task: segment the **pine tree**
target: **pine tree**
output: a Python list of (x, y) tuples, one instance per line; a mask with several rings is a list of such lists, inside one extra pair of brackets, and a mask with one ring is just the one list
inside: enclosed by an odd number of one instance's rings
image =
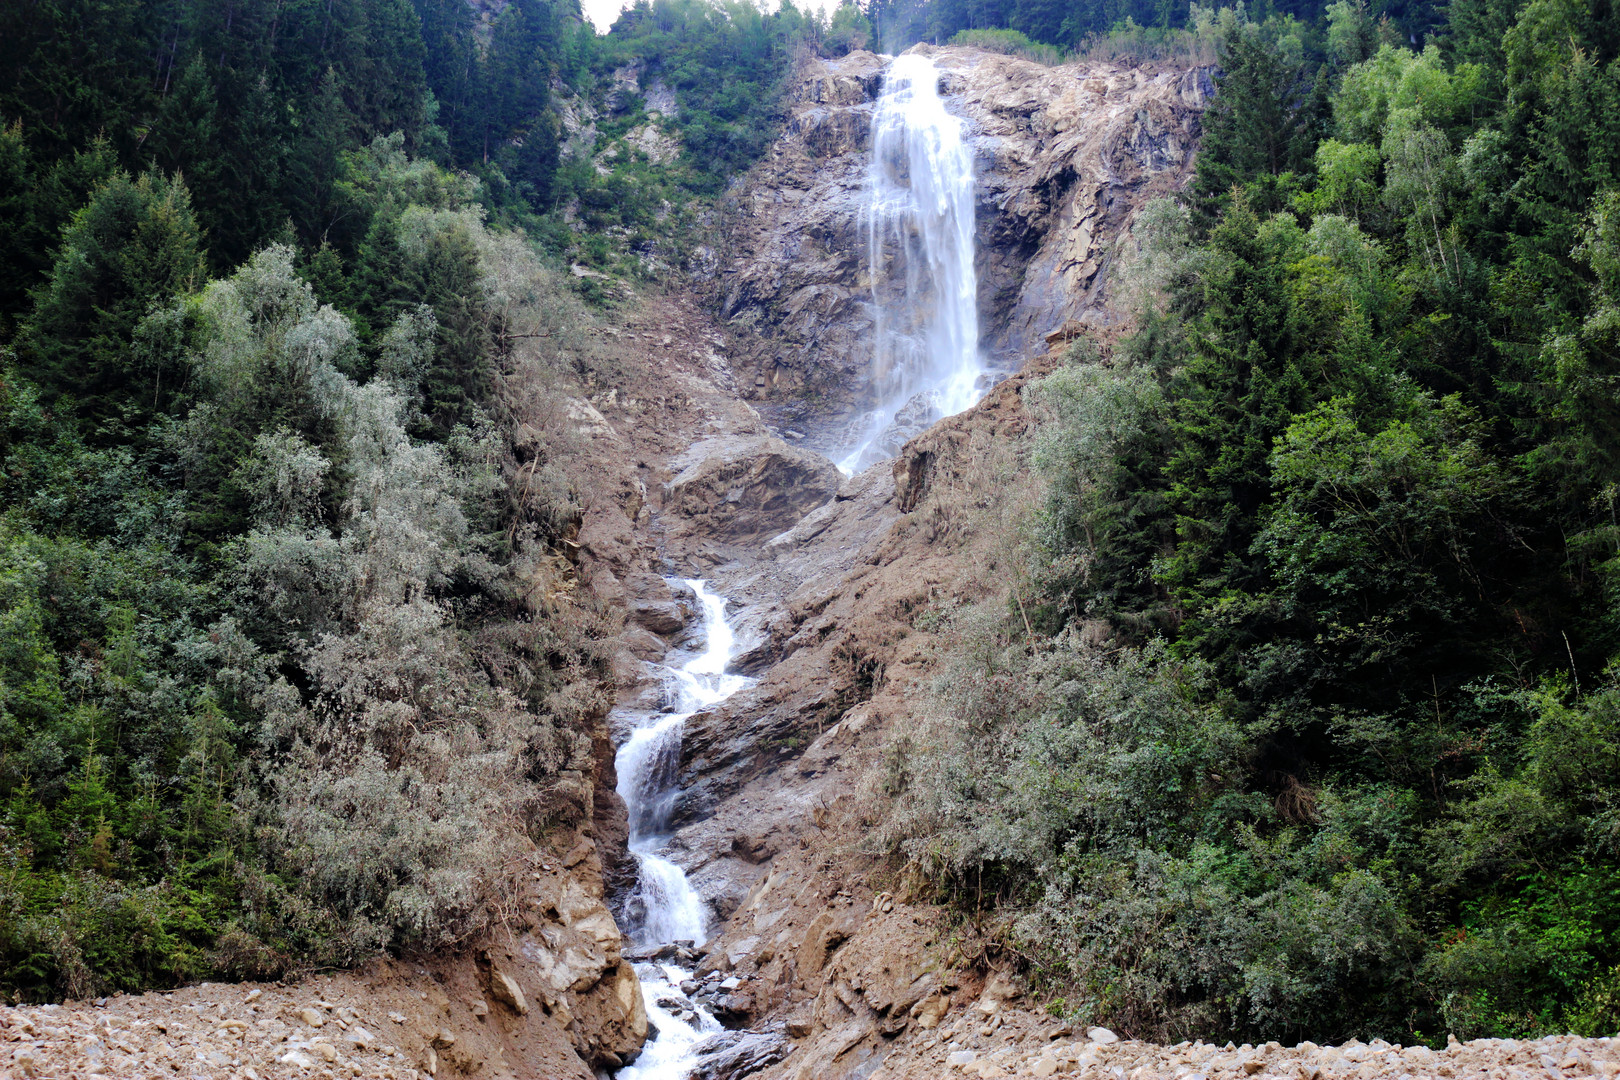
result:
[(340, 91), (337, 72), (329, 68), (317, 93), (309, 100), (299, 126), (298, 140), (288, 161), (286, 202), (300, 236), (310, 243), (318, 243), (325, 237), (334, 209), (335, 186), (339, 177), (341, 152), (354, 142), (355, 121)]
[(217, 101), (213, 82), (201, 57), (193, 56), (181, 72), (164, 102), (147, 145), (159, 170), (185, 173), (189, 187), (198, 199), (215, 196), (219, 181), (218, 140), (220, 132)]
[(23, 138), (20, 123), (15, 123), (0, 132), (0, 251), (7, 252), (7, 257), (0, 261), (0, 339), (8, 337), (13, 319), (24, 305), (28, 290), (34, 286), (39, 252), (35, 243), (34, 202), (35, 186), (33, 157)]
[(478, 406), (487, 401), (492, 387), (491, 343), (489, 317), (483, 303), (483, 274), (472, 238), (460, 228), (435, 232), (428, 237), (422, 258), (411, 267), (398, 310), (406, 310), (414, 298), (431, 306), (437, 321), (434, 356), (423, 382), (424, 411), (435, 435), (443, 438), (457, 424), (471, 421)]

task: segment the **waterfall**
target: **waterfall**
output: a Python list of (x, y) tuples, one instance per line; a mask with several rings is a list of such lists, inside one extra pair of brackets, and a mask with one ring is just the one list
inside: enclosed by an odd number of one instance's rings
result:
[(930, 58), (909, 53), (896, 58), (888, 70), (874, 120), (867, 190), (868, 264), (874, 319), (870, 409), (857, 418), (841, 469), (849, 474), (897, 453), (905, 440), (939, 419), (965, 410), (982, 394), (974, 246), (974, 177), (962, 120), (950, 114), (938, 90), (938, 72)]
[[(702, 580), (686, 580), (702, 607), (705, 645), (681, 667), (667, 669), (668, 689), (674, 712), (643, 717), (616, 754), (619, 792), (629, 810), (629, 847), (638, 864), (638, 882), (626, 905), (630, 936), (636, 945), (659, 945), (681, 941), (700, 945), (707, 937), (707, 908), (677, 864), (659, 854), (668, 839), (671, 815), (676, 801), (682, 729), (688, 716), (721, 702), (750, 683), (748, 678), (724, 673), (737, 645), (725, 614), (725, 599), (709, 590)], [(620, 1080), (681, 1080), (696, 1063), (690, 1048), (722, 1028), (709, 1013), (693, 1003), (694, 1022), (682, 1020), (658, 1001), (684, 997), (677, 987), (692, 974), (673, 964), (641, 963), (636, 965), (650, 1019), (657, 1032), (634, 1064), (617, 1072)]]

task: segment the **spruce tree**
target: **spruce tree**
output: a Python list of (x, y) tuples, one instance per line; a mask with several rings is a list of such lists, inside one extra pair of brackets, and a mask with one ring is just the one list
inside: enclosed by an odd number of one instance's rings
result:
[(152, 170), (134, 179), (120, 172), (99, 189), (67, 230), (48, 283), (37, 294), (35, 309), (19, 339), (19, 355), (28, 373), (43, 388), (47, 401), (75, 397), (84, 429), (111, 437), (144, 421), (158, 404), (161, 373), (135, 370), (130, 350), (135, 328), (152, 304), (200, 287), (205, 269), (199, 231), (191, 210), (188, 190), (181, 180)]
[[(1206, 112), (1193, 195), (1195, 213), (1206, 228), (1226, 209), (1232, 188), (1265, 176), (1273, 177), (1307, 168), (1315, 148), (1317, 114), (1326, 96), (1311, 94), (1313, 88), (1247, 25), (1239, 24), (1227, 35), (1215, 102)], [(1268, 211), (1276, 207), (1255, 206), (1256, 211)]]

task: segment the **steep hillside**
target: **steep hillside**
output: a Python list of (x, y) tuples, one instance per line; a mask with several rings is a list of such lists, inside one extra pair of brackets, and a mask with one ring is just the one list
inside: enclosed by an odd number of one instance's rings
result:
[[(1367, 19), (1311, 92), (1278, 58), (1300, 48), (1296, 24), (1229, 13), (1222, 98), (1208, 68), (1114, 62), (1043, 64), (967, 47), (922, 46), (973, 154), (983, 398), (913, 436), (894, 459), (844, 476), (851, 417), (872, 404), (877, 314), (901, 301), (895, 275), (873, 272), (866, 186), (886, 57), (801, 55), (780, 136), (728, 191), (711, 246), (664, 261), (612, 193), (647, 181), (649, 165), (694, 166), (706, 120), (667, 138), (663, 75), (635, 64), (616, 71), (613, 106), (567, 106), (577, 196), (566, 218), (612, 231), (612, 305), (599, 318), (556, 287), (560, 274), (498, 274), (500, 246), (469, 207), (401, 216), (399, 249), (421, 258), (418, 233), (452, 219), (484, 246), (499, 388), (497, 479), (449, 456), (469, 489), (500, 491), (507, 562), (488, 566), (467, 529), (443, 574), (358, 573), (332, 606), (401, 580), (389, 611), (428, 598), (494, 688), (523, 679), (548, 691), (512, 724), (529, 734), (485, 774), (454, 773), (442, 761), (484, 760), (468, 726), (506, 717), (488, 699), (446, 695), (434, 713), (433, 661), (400, 618), (387, 647), (429, 674), (404, 685), (391, 669), (346, 695), (336, 683), (287, 736), (302, 763), (280, 790), (337, 791), (327, 816), (274, 839), (337, 878), (370, 806), (331, 747), (362, 718), (375, 726), (402, 717), (418, 773), (476, 795), (508, 842), (478, 866), (505, 890), (489, 889), (477, 923), (427, 944), (412, 936), (406, 889), (390, 896), (389, 960), (283, 985), (223, 986), (0, 1013), (21, 1074), (663, 1076), (813, 1080), (958, 1076), (1172, 1077), (1620, 1076), (1613, 412), (1605, 404), (1620, 302), (1620, 202), (1602, 142), (1547, 128), (1524, 86), (1498, 87), (1487, 68), (1383, 44)], [(235, 470), (263, 490), (244, 549), (301, 582), (306, 538), (368, 552), (363, 430), (338, 424), (329, 458), (255, 428), (264, 461)], [(1540, 71), (1536, 101), (1578, 101), (1595, 125), (1598, 92), (1565, 83), (1536, 0), (1505, 71)], [(445, 370), (422, 376), (443, 414), (433, 438), (468, 455)], [(298, 682), (320, 686), (336, 631), (300, 644)], [(329, 536), (317, 487), (330, 465), (346, 489)], [(353, 393), (348, 368), (318, 368), (320, 393)], [(391, 798), (428, 783), (376, 763)], [(396, 405), (396, 453), (416, 448), (402, 427), (431, 418)], [(438, 542), (418, 529), (401, 549), (427, 564)], [(663, 15), (643, 8), (634, 21), (668, 47)], [(1558, 162), (1583, 161), (1580, 185), (1550, 182)], [(926, 289), (906, 294), (920, 319), (944, 302)], [(362, 653), (368, 621), (332, 616)], [(389, 379), (417, 370), (394, 352), (380, 353)], [(1542, 184), (1511, 182), (1507, 147)], [(682, 276), (658, 290), (630, 282), (645, 272)]]

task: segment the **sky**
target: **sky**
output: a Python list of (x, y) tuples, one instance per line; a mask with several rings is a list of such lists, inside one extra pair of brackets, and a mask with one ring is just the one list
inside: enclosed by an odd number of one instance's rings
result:
[[(584, 13), (594, 26), (599, 34), (606, 33), (622, 9), (630, 0), (581, 0)], [(795, 0), (800, 8), (810, 8), (826, 14), (836, 5), (836, 0)], [(777, 5), (775, 0), (766, 0), (765, 6), (770, 10), (774, 10)]]

